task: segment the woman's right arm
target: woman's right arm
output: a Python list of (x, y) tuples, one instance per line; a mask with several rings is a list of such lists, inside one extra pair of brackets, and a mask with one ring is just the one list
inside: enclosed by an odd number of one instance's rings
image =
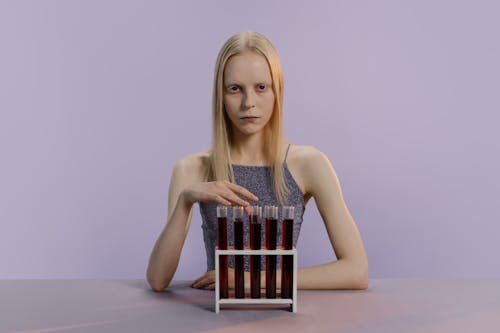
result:
[(190, 226), (193, 204), (199, 201), (213, 202), (225, 205), (239, 205), (246, 206), (250, 204), (236, 195), (238, 194), (255, 201), (259, 199), (241, 186), (224, 181), (204, 182), (202, 176), (203, 168), (198, 159), (192, 157), (179, 161), (176, 165), (172, 173), (169, 189), (168, 210), (168, 216), (167, 223), (157, 240), (150, 256), (147, 272), (147, 280), (153, 290), (162, 291), (170, 284), (178, 265), (182, 248)]
[(168, 214), (167, 223), (157, 239), (149, 259), (149, 263), (147, 271), (147, 280), (153, 290), (157, 291), (161, 291), (169, 285), (177, 268), (182, 248), (190, 225), (192, 208), (193, 204), (188, 202), (187, 198), (183, 191), (189, 184), (193, 182), (189, 174), (189, 162), (182, 160), (175, 165), (171, 177), (168, 198)]

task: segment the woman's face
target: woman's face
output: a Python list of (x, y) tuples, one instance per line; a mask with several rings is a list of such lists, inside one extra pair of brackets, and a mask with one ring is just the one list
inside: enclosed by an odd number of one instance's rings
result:
[(265, 126), (269, 120), (272, 114), (274, 105), (274, 95), (272, 87), (272, 80), (270, 70), (266, 60), (262, 55), (251, 51), (246, 51), (242, 53), (231, 57), (226, 64), (224, 74), (223, 95), (225, 110), (232, 123), (233, 130), (245, 135), (250, 135), (261, 131)]

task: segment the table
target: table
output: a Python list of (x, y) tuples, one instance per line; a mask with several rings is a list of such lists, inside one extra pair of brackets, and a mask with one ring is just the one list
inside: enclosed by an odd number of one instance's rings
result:
[(286, 308), (265, 308), (248, 305), (221, 309), (219, 314), (214, 313), (214, 292), (189, 288), (190, 281), (175, 281), (163, 292), (157, 293), (149, 289), (145, 280), (0, 280), (0, 332), (34, 333), (49, 332), (173, 332), (177, 333), (190, 332), (271, 332), (427, 332), (500, 332), (500, 279), (371, 279), (369, 289), (365, 291), (312, 291), (298, 290), (298, 312), (294, 314)]

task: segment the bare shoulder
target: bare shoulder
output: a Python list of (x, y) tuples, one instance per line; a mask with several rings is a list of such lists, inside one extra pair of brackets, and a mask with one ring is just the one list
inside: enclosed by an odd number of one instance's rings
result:
[(287, 165), (297, 184), (301, 189), (306, 201), (310, 198), (314, 185), (316, 177), (327, 169), (331, 169), (331, 165), (325, 154), (313, 146), (303, 145), (291, 145), (287, 157)]
[(188, 155), (177, 161), (174, 167), (173, 174), (178, 177), (187, 177), (195, 181), (200, 180), (204, 177), (206, 169), (208, 165), (209, 159), (209, 151), (200, 152)]
[(328, 158), (324, 153), (313, 146), (303, 145), (291, 145), (290, 148), (287, 160), (288, 164), (292, 164), (296, 165), (302, 169), (306, 168), (309, 172), (311, 167), (312, 168), (326, 164), (330, 164)]
[(290, 146), (289, 157), (295, 156), (299, 158), (309, 158), (322, 154), (320, 150), (319, 151), (316, 147), (309, 145), (296, 145), (294, 144)]

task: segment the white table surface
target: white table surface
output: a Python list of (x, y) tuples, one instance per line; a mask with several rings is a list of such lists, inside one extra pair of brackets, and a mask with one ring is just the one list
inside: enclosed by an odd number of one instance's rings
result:
[(141, 280), (0, 280), (0, 332), (36, 333), (47, 332), (207, 332), (250, 332), (254, 333), (273, 332), (438, 332), (500, 332), (500, 280), (408, 279), (371, 279), (368, 291), (298, 291), (298, 311), (295, 315), (284, 308), (272, 308), (252, 305), (224, 307), (219, 314), (214, 314), (214, 292), (189, 288), (190, 281), (176, 281), (163, 292), (157, 293), (149, 289), (145, 281)]

